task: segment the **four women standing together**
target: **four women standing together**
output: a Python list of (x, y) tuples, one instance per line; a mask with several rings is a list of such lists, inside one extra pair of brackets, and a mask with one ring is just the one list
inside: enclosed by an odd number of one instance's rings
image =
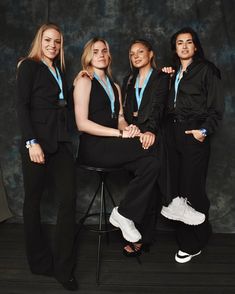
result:
[[(123, 82), (123, 101), (119, 86), (113, 82), (110, 68), (111, 60), (109, 45), (104, 39), (94, 38), (85, 45), (82, 56), (82, 67), (94, 77), (82, 76), (76, 80), (74, 92), (74, 102), (77, 127), (82, 132), (78, 159), (79, 163), (99, 167), (121, 167), (132, 173), (132, 178), (127, 187), (126, 192), (118, 207), (113, 208), (110, 218), (110, 222), (121, 229), (124, 239), (130, 242), (123, 248), (126, 256), (137, 256), (145, 246), (151, 243), (155, 225), (154, 211), (156, 198), (160, 198), (160, 193), (156, 186), (159, 182), (163, 157), (170, 177), (165, 181), (171, 185), (166, 190), (171, 191), (172, 203), (167, 207), (163, 207), (162, 214), (171, 219), (176, 219), (187, 223), (189, 219), (194, 218), (194, 224), (202, 223), (206, 214), (206, 221), (199, 226), (180, 225), (177, 234), (179, 241), (179, 250), (175, 261), (184, 262), (197, 255), (206, 243), (209, 233), (208, 211), (209, 202), (205, 195), (205, 180), (209, 154), (208, 139), (221, 118), (223, 101), (220, 91), (218, 72), (215, 67), (203, 59), (194, 58), (201, 49), (193, 31), (191, 30), (176, 35), (172, 44), (181, 65), (173, 78), (172, 87), (169, 97), (169, 75), (156, 69), (154, 52), (150, 43), (141, 39), (132, 42), (129, 49), (131, 73)], [(54, 275), (66, 289), (73, 290), (78, 287), (72, 272), (74, 263), (74, 204), (75, 198), (74, 165), (70, 148), (70, 141), (67, 125), (67, 109), (69, 104), (63, 72), (64, 67), (63, 44), (62, 34), (57, 26), (50, 24), (41, 27), (36, 35), (29, 56), (20, 63), (18, 73), (18, 112), (23, 136), (22, 155), (25, 189), (24, 217), (28, 260), (33, 273)], [(53, 180), (55, 191), (59, 201), (56, 235), (56, 244), (53, 254), (44, 239), (40, 223), (40, 201), (45, 185), (48, 173)], [(187, 218), (182, 214), (175, 216), (175, 207), (186, 212)], [(162, 125), (167, 108), (167, 116), (166, 128)], [(196, 210), (189, 206), (185, 198), (186, 196)], [(60, 68), (56, 63), (57, 58), (60, 62)], [(195, 184), (199, 189), (193, 191)]]

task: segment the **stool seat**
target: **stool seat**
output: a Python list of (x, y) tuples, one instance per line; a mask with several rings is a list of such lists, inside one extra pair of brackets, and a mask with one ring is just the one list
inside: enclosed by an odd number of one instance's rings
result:
[[(96, 283), (99, 284), (100, 269), (101, 257), (101, 239), (103, 234), (107, 235), (106, 236), (107, 243), (109, 243), (109, 233), (120, 229), (116, 228), (108, 228), (108, 222), (107, 217), (111, 214), (107, 212), (106, 201), (107, 203), (107, 196), (108, 196), (114, 208), (116, 204), (111, 193), (106, 181), (106, 176), (113, 172), (121, 171), (123, 168), (116, 168), (96, 167), (82, 164), (78, 164), (77, 167), (86, 170), (96, 173), (99, 177), (99, 181), (98, 186), (94, 194), (91, 199), (86, 212), (83, 217), (79, 220), (80, 227), (77, 234), (78, 235), (82, 226), (87, 226), (84, 224), (88, 217), (98, 215), (99, 217), (98, 229), (91, 228), (87, 228), (93, 232), (98, 233), (97, 257), (96, 272)], [(98, 212), (90, 213), (90, 211), (94, 203), (96, 198), (100, 203), (100, 208)]]
[(100, 172), (111, 173), (109, 172), (114, 172), (122, 170), (122, 168), (120, 167), (113, 168), (101, 167), (96, 167), (82, 164), (78, 164), (78, 167), (81, 168), (92, 171)]

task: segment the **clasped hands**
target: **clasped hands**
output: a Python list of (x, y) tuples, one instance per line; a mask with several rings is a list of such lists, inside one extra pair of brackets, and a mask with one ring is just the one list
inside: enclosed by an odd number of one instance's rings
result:
[(141, 133), (140, 129), (135, 125), (131, 124), (126, 127), (125, 128), (123, 131), (123, 138), (130, 138), (139, 137), (139, 139), (142, 145), (142, 148), (147, 149), (153, 145), (155, 141), (156, 136), (152, 132), (146, 131), (148, 132)]

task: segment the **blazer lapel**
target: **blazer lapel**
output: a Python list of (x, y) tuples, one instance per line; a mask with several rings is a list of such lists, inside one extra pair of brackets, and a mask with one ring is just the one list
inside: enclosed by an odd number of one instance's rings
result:
[[(40, 62), (41, 64), (46, 70), (45, 73), (46, 71), (47, 76), (51, 82), (59, 88), (59, 90), (60, 90), (59, 86), (57, 82), (52, 74), (48, 68), (46, 64), (45, 65), (42, 61)], [(64, 85), (64, 82), (62, 79), (63, 83)], [(61, 71), (60, 72), (61, 74)]]
[(145, 105), (149, 103), (149, 100), (150, 92), (152, 88), (152, 86), (151, 86), (153, 82), (157, 82), (155, 81), (156, 71), (155, 69), (154, 69), (147, 84), (143, 94), (142, 100), (139, 108), (139, 112), (142, 108), (144, 108)]

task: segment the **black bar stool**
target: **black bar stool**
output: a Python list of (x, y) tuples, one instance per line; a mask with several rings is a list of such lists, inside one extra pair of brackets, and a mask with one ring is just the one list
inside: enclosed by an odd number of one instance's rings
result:
[[(109, 197), (114, 208), (116, 205), (114, 199), (107, 185), (106, 179), (107, 175), (112, 172), (116, 172), (121, 170), (121, 168), (111, 168), (95, 167), (83, 165), (78, 165), (78, 168), (94, 172), (99, 176), (99, 181), (97, 189), (92, 197), (85, 214), (79, 221), (79, 228), (77, 233), (77, 237), (82, 227), (85, 226), (92, 232), (98, 233), (97, 257), (96, 270), (96, 283), (99, 284), (100, 271), (101, 257), (101, 243), (102, 235), (106, 235), (107, 245), (109, 242), (109, 232), (120, 230), (117, 228), (108, 228), (108, 221), (107, 219), (110, 214), (107, 211), (106, 203), (108, 198)], [(85, 222), (89, 217), (99, 215), (98, 229), (94, 229), (86, 226)], [(100, 205), (99, 211), (94, 213), (90, 213), (92, 207), (94, 203), (95, 199), (98, 199)]]

